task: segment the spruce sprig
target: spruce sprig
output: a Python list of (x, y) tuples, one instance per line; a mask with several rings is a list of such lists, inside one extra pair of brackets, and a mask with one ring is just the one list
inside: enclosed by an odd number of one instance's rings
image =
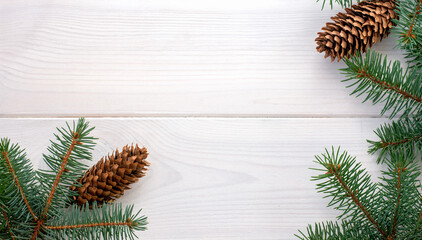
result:
[(314, 169), (323, 172), (323, 173), (313, 177), (312, 181), (319, 181), (316, 188), (320, 192), (325, 194), (325, 197), (332, 198), (328, 205), (344, 212), (338, 218), (348, 220), (351, 222), (359, 223), (359, 228), (369, 230), (378, 230), (377, 236), (386, 234), (374, 216), (378, 210), (372, 202), (376, 200), (377, 194), (377, 185), (372, 182), (368, 173), (362, 168), (360, 163), (356, 163), (355, 158), (350, 156), (347, 152), (340, 152), (340, 147), (336, 150), (332, 147), (331, 152), (326, 149), (326, 153), (316, 157), (316, 163), (323, 167), (322, 169)]
[[(346, 7), (350, 7), (353, 3), (353, 0), (329, 0), (329, 4), (332, 10), (334, 6), (334, 2), (335, 3), (339, 5), (344, 8)], [(322, 9), (325, 7), (327, 0), (322, 0)], [(320, 2), (321, 0), (317, 0), (317, 2)], [(360, 2), (360, 0), (356, 1), (359, 2)]]
[(380, 54), (373, 52), (369, 52), (364, 56), (359, 53), (352, 58), (345, 60), (347, 67), (341, 70), (347, 77), (346, 81), (352, 83), (347, 87), (355, 87), (352, 93), (358, 96), (366, 95), (364, 102), (369, 100), (374, 104), (380, 103), (384, 105), (381, 114), (389, 114), (390, 119), (399, 116), (396, 120), (379, 127), (375, 132), (380, 139), (376, 141), (369, 141), (370, 145), (368, 152), (372, 154), (379, 152), (378, 162), (386, 164), (387, 170), (382, 171), (380, 182), (372, 183), (369, 176), (353, 158), (349, 157), (347, 153), (340, 154), (332, 149), (331, 153), (327, 152), (321, 156), (317, 157), (317, 163), (324, 167), (319, 171), (326, 171), (312, 179), (319, 181), (317, 189), (332, 199), (329, 205), (344, 212), (338, 216), (339, 221), (335, 222), (317, 223), (313, 226), (309, 225), (305, 231), (296, 236), (302, 239), (383, 239), (387, 240), (400, 239), (422, 239), (422, 199), (420, 190), (421, 184), (418, 178), (421, 174), (421, 168), (415, 160), (420, 157), (422, 146), (422, 19), (421, 11), (422, 0), (399, 0), (395, 1), (399, 18), (393, 21), (396, 25), (393, 30), (399, 40), (398, 47), (405, 50), (408, 61), (407, 69), (402, 68), (399, 61), (390, 62)]
[(379, 151), (378, 162), (383, 162), (384, 158), (390, 153), (401, 151), (407, 152), (411, 154), (417, 154), (422, 148), (422, 120), (419, 116), (414, 118), (403, 118), (396, 121), (392, 121), (391, 123), (387, 123), (379, 127), (375, 132), (380, 139), (376, 141), (371, 140), (367, 140), (370, 145), (368, 152), (371, 154), (374, 154)]
[(420, 174), (419, 166), (414, 161), (415, 157), (403, 151), (392, 154), (386, 161), (388, 169), (382, 172), (381, 183), (372, 182), (369, 175), (355, 159), (346, 152), (340, 152), (340, 148), (336, 149), (333, 148), (320, 156), (316, 156), (316, 161), (322, 168), (316, 170), (323, 172), (311, 179), (318, 182), (317, 190), (332, 199), (327, 206), (332, 206), (336, 209), (343, 211), (338, 217), (342, 224), (336, 222), (318, 223), (313, 226), (309, 225), (306, 232), (299, 231), (298, 238), (303, 239), (408, 239), (421, 233), (419, 213), (422, 206), (421, 193), (417, 190), (421, 187), (417, 179)]
[(382, 219), (381, 224), (388, 232), (388, 236), (394, 239), (406, 239), (410, 236), (414, 236), (419, 230), (413, 226), (419, 224), (420, 218), (419, 214), (417, 214), (422, 208), (421, 194), (419, 190), (421, 186), (418, 178), (421, 174), (419, 165), (413, 161), (415, 158), (413, 154), (402, 150), (391, 152), (390, 154), (386, 159), (387, 170), (383, 171), (379, 184), (379, 203), (378, 201), (380, 211), (379, 214)]
[(359, 233), (358, 229), (353, 222), (343, 220), (339, 222), (334, 221), (330, 221), (319, 223), (314, 223), (314, 225), (308, 225), (306, 232), (299, 231), (299, 235), (296, 234), (295, 236), (303, 240), (328, 240), (351, 239), (371, 239), (372, 235), (363, 235), (367, 233)]
[(0, 233), (0, 237), (6, 235), (8, 239), (30, 232), (32, 227), (31, 225), (23, 225), (19, 228), (13, 228), (11, 227), (24, 222), (34, 222), (36, 219), (41, 209), (40, 205), (41, 201), (38, 195), (38, 191), (36, 177), (36, 173), (33, 169), (30, 161), (22, 149), (16, 144), (12, 144), (9, 139), (3, 137), (0, 141), (0, 180), (2, 187), (2, 191), (0, 195), (0, 204), (1, 212), (0, 217), (3, 223), (3, 234)]
[(133, 239), (135, 235), (134, 230), (145, 230), (146, 217), (133, 212), (133, 206), (124, 207), (120, 204), (112, 203), (100, 208), (95, 204), (91, 210), (88, 205), (83, 208), (71, 204), (71, 199), (75, 194), (69, 187), (78, 185), (77, 180), (87, 168), (81, 161), (91, 160), (91, 153), (95, 139), (90, 134), (93, 128), (82, 118), (70, 125), (66, 124), (66, 128), (58, 128), (59, 133), (55, 135), (56, 140), (52, 141), (47, 154), (43, 155), (44, 161), (50, 169), (46, 170), (34, 171), (30, 162), (26, 157), (25, 152), (16, 144), (11, 144), (9, 139), (5, 138), (0, 141), (0, 239), (100, 239)]
[(422, 68), (422, 0), (403, 0), (399, 2), (396, 12), (398, 13), (399, 18), (393, 20), (397, 26), (393, 30), (393, 34), (397, 36), (398, 40), (399, 47), (406, 51), (405, 57), (408, 59), (409, 67)]
[(42, 213), (43, 217), (56, 215), (59, 210), (64, 207), (69, 205), (71, 200), (70, 196), (76, 195), (76, 193), (70, 189), (87, 168), (83, 161), (85, 160), (92, 161), (92, 156), (91, 151), (95, 145), (94, 142), (95, 139), (89, 135), (94, 128), (89, 127), (88, 123), (82, 119), (72, 126), (66, 123), (66, 127), (61, 128), (57, 128), (59, 134), (54, 134), (56, 141), (50, 141), (51, 143), (47, 150), (50, 154), (43, 154), (44, 161), (48, 166), (49, 170), (40, 170), (38, 173), (41, 186), (42, 195), (47, 197), (44, 201), (43, 205), (45, 206)]
[[(117, 240), (120, 239), (134, 239), (133, 230), (146, 230), (145, 225), (147, 224), (145, 216), (138, 217), (141, 212), (133, 213), (133, 205), (123, 209), (122, 204), (105, 204), (100, 207), (94, 202), (92, 206), (86, 205), (81, 209), (76, 205), (72, 205), (70, 209), (62, 210), (62, 214), (66, 214), (66, 218), (59, 217), (53, 218), (48, 222), (48, 227), (49, 231), (47, 233), (52, 239), (63, 239), (66, 237), (70, 239), (101, 239), (99, 238), (109, 239), (113, 237)], [(120, 235), (114, 235), (120, 231)], [(95, 228), (95, 232), (91, 230)]]
[(370, 101), (374, 104), (381, 103), (385, 103), (381, 113), (383, 116), (387, 111), (391, 110), (390, 119), (399, 114), (404, 117), (414, 114), (420, 114), (422, 107), (422, 73), (416, 68), (404, 70), (399, 61), (389, 61), (379, 53), (369, 51), (364, 57), (361, 53), (358, 53), (352, 58), (344, 60), (348, 68), (340, 69), (346, 76), (345, 82), (353, 82), (346, 87), (354, 87), (352, 95), (362, 96), (364, 93), (366, 96), (363, 102)]

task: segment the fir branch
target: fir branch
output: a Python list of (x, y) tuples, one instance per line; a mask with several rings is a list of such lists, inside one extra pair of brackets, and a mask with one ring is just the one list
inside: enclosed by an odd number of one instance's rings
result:
[[(31, 215), (34, 219), (36, 222), (37, 220), (37, 218), (30, 205), (26, 197), (22, 187), (18, 179), (17, 175), (9, 158), (8, 153), (7, 151), (3, 150), (2, 153), (3, 158), (6, 163), (10, 173), (12, 174), (13, 178), (13, 180), (18, 189), (20, 194), (21, 194), (22, 199)], [(7, 222), (7, 217), (6, 220)]]
[(45, 220), (41, 219), (39, 219), (36, 224), (36, 226), (34, 230), (32, 235), (31, 240), (36, 240), (38, 236), (39, 235), (41, 230), (44, 225)]
[(316, 223), (312, 226), (313, 225), (308, 225), (305, 233), (299, 230), (299, 235), (295, 234), (296, 237), (302, 240), (328, 240), (351, 239), (371, 239), (373, 236), (369, 234), (365, 236), (358, 234), (359, 228), (352, 222), (342, 220), (341, 223), (329, 221), (325, 223)]
[[(329, 0), (329, 4), (331, 8), (332, 9), (333, 9), (334, 3), (335, 3), (341, 6), (342, 8), (349, 7), (353, 4), (353, 0)], [(322, 4), (322, 9), (324, 9), (327, 0), (322, 0), (323, 3)], [(320, 2), (321, 0), (317, 0), (317, 2)], [(356, 1), (359, 2), (360, 2), (360, 0)]]
[(419, 117), (415, 118), (400, 119), (384, 125), (380, 126), (374, 133), (381, 139), (377, 141), (366, 140), (371, 144), (368, 151), (371, 155), (380, 150), (378, 158), (378, 163), (382, 161), (386, 155), (391, 152), (404, 151), (411, 155), (422, 149), (422, 119)]
[(340, 239), (345, 238), (343, 233), (351, 232), (346, 227), (347, 225), (343, 222), (340, 226), (337, 222), (333, 222), (329, 221), (331, 222), (321, 223), (315, 223), (314, 226), (310, 225), (309, 224), (306, 230), (306, 234), (303, 232), (299, 230), (300, 235), (294, 235), (297, 237), (302, 240), (307, 240), (328, 239), (326, 240), (333, 239)]
[(380, 208), (381, 210), (380, 215), (384, 216), (381, 220), (381, 224), (387, 227), (389, 236), (392, 239), (408, 239), (408, 235), (414, 235), (415, 226), (420, 219), (415, 212), (419, 211), (422, 207), (420, 199), (421, 197), (419, 190), (420, 185), (418, 178), (420, 174), (419, 166), (414, 161), (415, 157), (403, 151), (399, 151), (391, 154), (389, 158), (386, 161), (388, 168), (387, 170), (382, 172), (383, 174), (381, 178), (379, 194), (383, 197), (379, 199)]
[(70, 205), (71, 199), (76, 193), (69, 188), (77, 184), (77, 180), (88, 167), (82, 161), (91, 160), (92, 156), (91, 151), (94, 145), (95, 138), (88, 135), (95, 128), (90, 128), (87, 122), (81, 117), (76, 124), (74, 121), (72, 126), (66, 123), (66, 128), (58, 128), (60, 135), (55, 134), (56, 142), (51, 141), (51, 146), (48, 147), (49, 155), (43, 155), (45, 163), (49, 166), (51, 170), (42, 170), (38, 172), (40, 179), (41, 189), (45, 197), (48, 196), (45, 200), (41, 218), (45, 220), (49, 216), (55, 216), (57, 212), (62, 208)]
[[(0, 207), (1, 211), (0, 216), (0, 239), (2, 240), (7, 238), (11, 235), (10, 232), (10, 224), (8, 219), (6, 210), (1, 200), (0, 201)], [(5, 187), (1, 185), (3, 184), (0, 184), (0, 196), (2, 195), (4, 188)], [(1, 183), (1, 180), (0, 182)]]
[(130, 219), (125, 220), (127, 221), (119, 222), (113, 222), (107, 223), (109, 222), (94, 223), (90, 223), (73, 225), (53, 226), (47, 226), (44, 228), (51, 230), (59, 230), (72, 229), (76, 229), (81, 228), (79, 229), (85, 228), (102, 227), (106, 227), (123, 226), (132, 227), (133, 223)]
[(324, 169), (314, 169), (325, 172), (312, 178), (312, 180), (324, 181), (317, 184), (318, 191), (327, 194), (326, 197), (332, 198), (328, 206), (332, 206), (336, 209), (345, 211), (338, 217), (344, 219), (350, 219), (355, 222), (359, 222), (363, 225), (359, 228), (368, 230), (375, 229), (384, 237), (388, 236), (386, 232), (380, 225), (374, 215), (378, 211), (372, 202), (375, 201), (377, 192), (377, 185), (372, 183), (369, 175), (365, 171), (361, 169), (361, 164), (356, 162), (355, 158), (349, 156), (346, 151), (340, 154), (340, 147), (336, 151), (333, 147), (331, 152), (327, 152), (321, 156), (316, 156), (316, 163), (321, 165)]
[(62, 217), (58, 216), (50, 220), (46, 225), (47, 235), (56, 239), (60, 239), (66, 236), (70, 238), (87, 239), (98, 239), (100, 238), (107, 239), (111, 238), (116, 239), (132, 239), (136, 236), (133, 230), (144, 230), (146, 229), (145, 225), (147, 224), (145, 215), (138, 217), (140, 211), (134, 214), (133, 211), (133, 206), (129, 206), (124, 209), (121, 204), (106, 204), (101, 207), (100, 208), (95, 202), (91, 207), (87, 204), (81, 208), (76, 205), (71, 206), (71, 208), (63, 212)]
[[(422, 232), (421, 234), (422, 226), (422, 211), (421, 209), (418, 215), (418, 219), (415, 225), (414, 230), (414, 231), (410, 233), (405, 237), (413, 240), (417, 239), (415, 238), (417, 237), (422, 237)], [(414, 236), (411, 238), (409, 238), (409, 236)], [(419, 236), (418, 234), (419, 232)]]
[(4, 206), (0, 206), (4, 221), (5, 225), (6, 231), (8, 231), (12, 240), (16, 240), (15, 239), (14, 235), (11, 229), (10, 221), (9, 220), (6, 212), (4, 208)]
[[(1, 193), (0, 198), (0, 202), (7, 216), (7, 222), (12, 223), (13, 226), (30, 221), (34, 221), (41, 208), (40, 207), (40, 199), (39, 190), (35, 180), (36, 180), (36, 172), (32, 169), (31, 162), (26, 157), (26, 155), (22, 149), (16, 144), (11, 144), (9, 139), (4, 138), (0, 140), (0, 189)], [(32, 227), (30, 223), (17, 228), (13, 227), (15, 236), (27, 236), (28, 232), (30, 232)]]
[(109, 204), (100, 208), (95, 203), (90, 211), (89, 203), (81, 209), (76, 205), (70, 205), (72, 197), (76, 194), (71, 188), (81, 185), (76, 181), (87, 167), (82, 162), (91, 158), (91, 152), (95, 138), (88, 136), (92, 129), (84, 119), (79, 119), (77, 123), (73, 122), (72, 128), (68, 123), (66, 128), (57, 129), (61, 133), (56, 135), (56, 142), (51, 141), (51, 145), (48, 149), (50, 155), (43, 155), (45, 163), (49, 166), (51, 170), (42, 170), (38, 172), (38, 179), (23, 151), (15, 144), (10, 144), (9, 139), (1, 139), (0, 144), (0, 239), (84, 239), (133, 239), (135, 235), (134, 230), (145, 230), (146, 220), (144, 216), (138, 217), (139, 213), (133, 213), (133, 205), (125, 208), (117, 204)]
[[(421, 11), (422, 0), (418, 0), (414, 2), (417, 2), (415, 9), (415, 11), (412, 15), (408, 30), (404, 36), (404, 37), (408, 38), (410, 37), (415, 39), (416, 37), (414, 33), (414, 29), (418, 15), (421, 14), (420, 9)], [(407, 42), (410, 42), (408, 39)]]
[(333, 147), (331, 151), (316, 157), (316, 162), (321, 165), (323, 169), (314, 169), (325, 172), (311, 179), (323, 181), (317, 184), (318, 191), (326, 194), (326, 197), (333, 198), (328, 205), (344, 212), (338, 218), (342, 220), (341, 224), (337, 223), (317, 224), (313, 226), (308, 226), (306, 234), (300, 231), (301, 236), (295, 235), (301, 239), (409, 239), (420, 235), (422, 214), (418, 214), (422, 208), (421, 194), (418, 190), (421, 186), (418, 179), (421, 173), (419, 165), (415, 161), (415, 156), (404, 151), (393, 152), (385, 160), (388, 169), (382, 172), (381, 182), (377, 184), (372, 183), (368, 174), (361, 169), (361, 164), (355, 162), (355, 158), (350, 157), (346, 152), (340, 153), (340, 148), (336, 151)]
[(394, 213), (393, 218), (392, 220), (393, 224), (392, 228), (391, 233), (392, 238), (394, 238), (396, 234), (397, 228), (398, 218), (400, 207), (401, 199), (402, 195), (401, 188), (402, 190), (401, 178), (402, 172), (406, 170), (402, 167), (397, 167), (399, 168), (395, 169), (395, 172), (397, 172), (397, 181), (396, 185), (397, 191), (397, 198)]
[(31, 238), (35, 240), (43, 228), (45, 228), (44, 223), (49, 217), (53, 217), (60, 213), (60, 209), (70, 205), (71, 199), (75, 194), (69, 187), (77, 185), (77, 179), (81, 176), (83, 171), (88, 167), (81, 162), (84, 160), (91, 160), (91, 151), (94, 145), (94, 138), (89, 136), (90, 132), (95, 128), (90, 128), (87, 122), (82, 117), (77, 123), (73, 122), (72, 128), (66, 123), (67, 127), (59, 129), (60, 136), (55, 134), (57, 142), (51, 141), (51, 145), (48, 149), (51, 155), (43, 155), (45, 163), (49, 166), (51, 170), (44, 170), (38, 172), (40, 180), (41, 188), (43, 195), (47, 197), (45, 201), (41, 216), (38, 221)]
[(49, 209), (57, 187), (63, 174), (66, 169), (66, 166), (68, 162), (69, 158), (73, 151), (76, 145), (81, 144), (82, 144), (79, 140), (79, 133), (77, 132), (73, 133), (72, 140), (70, 146), (69, 146), (65, 156), (63, 157), (59, 172), (57, 174), (54, 182), (51, 189), (50, 193), (49, 193), (47, 202), (43, 211), (43, 218), (45, 218)]
[(398, 20), (393, 20), (397, 26), (393, 30), (393, 32), (399, 39), (398, 43), (400, 48), (404, 49), (406, 52), (406, 57), (411, 67), (415, 67), (420, 68), (422, 67), (422, 16), (421, 12), (422, 4), (422, 0), (409, 0), (405, 1), (400, 1), (397, 7), (396, 11), (399, 17)]
[(385, 114), (388, 110), (392, 110), (390, 117), (391, 118), (402, 112), (402, 118), (414, 114), (420, 114), (422, 107), (422, 73), (415, 69), (404, 71), (401, 66), (399, 61), (389, 62), (382, 55), (375, 52), (368, 52), (365, 57), (358, 53), (353, 58), (344, 60), (348, 67), (340, 70), (348, 77), (344, 81), (353, 81), (348, 87), (356, 87), (351, 94), (357, 94), (358, 97), (363, 94), (367, 95), (363, 102), (371, 100), (373, 104), (381, 102), (385, 102), (381, 114)]

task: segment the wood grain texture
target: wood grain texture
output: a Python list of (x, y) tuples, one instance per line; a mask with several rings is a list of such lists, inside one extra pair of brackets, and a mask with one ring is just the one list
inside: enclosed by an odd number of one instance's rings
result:
[[(317, 166), (313, 162), (313, 156), (322, 152), (324, 147), (336, 146), (340, 145), (358, 158), (373, 176), (375, 181), (381, 167), (375, 163), (375, 157), (366, 155), (367, 145), (365, 138), (375, 139), (373, 131), (383, 120), (370, 118), (358, 119), (267, 119), (263, 118), (249, 119), (171, 118), (106, 118), (104, 119), (89, 119), (96, 128), (93, 133), (99, 140), (93, 156), (97, 159), (109, 152), (128, 143), (135, 142), (146, 146), (150, 153), (149, 159), (152, 164), (147, 176), (138, 183), (119, 200), (125, 204), (136, 204), (137, 209), (142, 207), (150, 222), (148, 231), (139, 233), (140, 239), (254, 239), (259, 240), (292, 239), (298, 228), (304, 229), (306, 224), (335, 218), (337, 212), (324, 206), (329, 202), (314, 190), (315, 184), (310, 182), (310, 178), (315, 172), (308, 168)], [(7, 136), (27, 149), (28, 156), (36, 167), (44, 167), (40, 162), (41, 154), (46, 148), (56, 126), (63, 126), (66, 119), (0, 119), (0, 136)]]
[[(242, 116), (317, 116), (321, 117), (376, 116), (380, 108), (360, 104), (360, 101), (346, 96), (350, 93), (340, 81), (342, 77), (337, 71), (343, 64), (324, 61), (323, 56), (315, 51), (314, 39), (318, 30), (340, 9), (320, 11), (321, 5), (308, 0), (288, 1), (264, 0), (259, 1), (219, 0), (196, 1), (192, 0), (102, 1), (87, 0), (67, 1), (40, 0), (36, 1), (0, 1), (0, 116), (7, 116)], [(374, 47), (394, 58), (399, 58), (399, 52), (391, 50), (394, 45), (393, 39), (389, 39)]]
[[(340, 145), (358, 158), (376, 179), (382, 166), (376, 165), (375, 158), (366, 154), (367, 147), (366, 138), (376, 138), (372, 132), (384, 119), (377, 118), (382, 106), (360, 105), (361, 99), (351, 98), (337, 69), (343, 67), (343, 63), (331, 63), (315, 51), (314, 39), (318, 31), (339, 9), (320, 11), (320, 5), (308, 0), (141, 0), (100, 1), (92, 0), (34, 0), (0, 1), (0, 136), (7, 136), (25, 147), (35, 167), (45, 168), (40, 160), (57, 126), (63, 125), (66, 119), (45, 117), (92, 116), (114, 116), (118, 118), (91, 118), (95, 136), (100, 138), (94, 153), (95, 159), (130, 142), (142, 143), (149, 149), (152, 166), (146, 177), (120, 200), (125, 204), (136, 204), (149, 218), (149, 231), (139, 233), (140, 239), (193, 239), (216, 240), (236, 239), (257, 240), (294, 239), (293, 235), (311, 223), (335, 218), (337, 212), (324, 206), (329, 202), (314, 190), (314, 184), (309, 181), (314, 172), (308, 168), (315, 167), (313, 157), (327, 147)], [(374, 47), (394, 59), (402, 59), (399, 50), (393, 50), (394, 38), (389, 38)], [(122, 118), (118, 116), (141, 116), (146, 118)], [(33, 116), (42, 118), (18, 118)], [(175, 118), (158, 116), (180, 116)]]

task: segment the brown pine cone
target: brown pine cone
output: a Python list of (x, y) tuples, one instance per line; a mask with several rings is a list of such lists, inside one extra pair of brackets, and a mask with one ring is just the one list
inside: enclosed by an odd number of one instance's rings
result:
[(93, 166), (77, 181), (82, 184), (82, 187), (72, 187), (73, 190), (78, 192), (78, 196), (74, 196), (74, 200), (78, 205), (83, 205), (88, 201), (90, 205), (95, 201), (100, 205), (104, 203), (111, 202), (123, 195), (125, 189), (129, 189), (129, 185), (138, 181), (138, 179), (144, 176), (150, 163), (146, 159), (148, 155), (146, 147), (140, 148), (138, 145), (134, 146), (130, 146), (126, 145), (121, 152), (117, 150), (112, 154), (105, 158), (104, 157), (95, 165)]
[(325, 58), (330, 57), (332, 62), (338, 57), (338, 61), (344, 57), (348, 57), (353, 56), (358, 51), (364, 52), (375, 43), (388, 36), (390, 30), (393, 26), (392, 19), (398, 18), (395, 10), (395, 0), (378, 0), (376, 1), (364, 1), (345, 9), (346, 13), (339, 13), (334, 17), (330, 18), (335, 22), (329, 22), (322, 28), (323, 32), (319, 32), (318, 36), (315, 40), (318, 46), (316, 48), (318, 52), (325, 52)]

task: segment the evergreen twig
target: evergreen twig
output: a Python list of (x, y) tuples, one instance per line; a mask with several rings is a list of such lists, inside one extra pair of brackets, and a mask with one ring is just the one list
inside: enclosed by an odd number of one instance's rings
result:
[(59, 133), (55, 135), (57, 141), (51, 141), (51, 145), (48, 149), (49, 155), (44, 155), (44, 161), (50, 169), (35, 172), (32, 167), (23, 150), (16, 144), (11, 144), (9, 139), (1, 139), (0, 144), (0, 239), (108, 239), (134, 239), (134, 230), (145, 230), (146, 216), (139, 216), (139, 211), (133, 214), (133, 206), (123, 207), (119, 204), (110, 204), (103, 207), (98, 207), (95, 202), (91, 210), (88, 205), (82, 208), (75, 205), (71, 205), (73, 196), (77, 194), (70, 187), (80, 186), (77, 180), (88, 167), (81, 162), (91, 159), (91, 151), (94, 145), (94, 138), (89, 134), (93, 130), (83, 118), (71, 126), (67, 123), (67, 127), (58, 129)]
[(38, 218), (36, 216), (40, 209), (40, 200), (37, 187), (36, 176), (36, 172), (32, 169), (32, 165), (23, 150), (16, 144), (12, 144), (9, 139), (4, 138), (0, 140), (0, 177), (1, 185), (3, 189), (0, 196), (0, 201), (2, 209), (2, 214), (9, 232), (13, 232), (13, 235), (19, 236), (23, 233), (25, 237), (31, 230), (31, 225), (23, 226), (19, 228), (14, 228), (13, 226), (18, 223), (33, 221)]
[(379, 127), (375, 132), (380, 140), (376, 141), (368, 140), (371, 145), (368, 151), (371, 155), (379, 151), (378, 163), (382, 161), (388, 153), (400, 151), (404, 151), (410, 154), (416, 153), (422, 149), (422, 122), (421, 118), (406, 118), (395, 121), (390, 122), (392, 123), (387, 123)]
[[(81, 208), (76, 205), (74, 205), (69, 209), (62, 213), (66, 214), (67, 218), (53, 218), (46, 224), (46, 228), (49, 229), (49, 236), (57, 239), (61, 239), (66, 236), (71, 238), (86, 239), (97, 239), (100, 237), (107, 239), (114, 237), (114, 239), (133, 239), (133, 230), (145, 230), (146, 221), (146, 217), (138, 217), (139, 213), (133, 214), (133, 206), (123, 209), (121, 204), (105, 204), (100, 207), (95, 203), (91, 206), (87, 204)], [(115, 232), (120, 232), (120, 234), (116, 236)], [(92, 231), (93, 227), (97, 231)]]
[(317, 189), (328, 197), (332, 198), (329, 205), (344, 212), (338, 217), (341, 222), (318, 223), (313, 226), (309, 225), (306, 232), (299, 231), (300, 235), (295, 235), (301, 239), (317, 240), (322, 239), (382, 239), (386, 240), (401, 239), (422, 239), (422, 196), (420, 191), (421, 185), (418, 178), (421, 174), (421, 168), (415, 161), (420, 154), (422, 147), (422, 16), (421, 12), (422, 0), (396, 0), (398, 19), (393, 20), (396, 25), (393, 30), (399, 41), (399, 47), (405, 51), (408, 64), (407, 70), (402, 68), (399, 61), (390, 62), (379, 53), (369, 52), (364, 56), (360, 53), (349, 59), (344, 60), (347, 66), (342, 71), (351, 83), (348, 87), (354, 87), (352, 94), (361, 95), (366, 95), (364, 102), (369, 100), (374, 104), (381, 103), (385, 104), (380, 114), (390, 113), (390, 118), (401, 116), (396, 120), (381, 126), (375, 131), (380, 140), (374, 141), (368, 140), (370, 147), (368, 152), (372, 154), (379, 152), (378, 161), (386, 164), (387, 170), (382, 171), (382, 175), (379, 183), (372, 183), (369, 176), (354, 159), (343, 153), (332, 151), (317, 157), (317, 163), (324, 168), (315, 170), (326, 172), (312, 178), (318, 180)]
[(364, 236), (356, 234), (356, 227), (353, 222), (343, 220), (340, 224), (339, 222), (328, 221), (325, 223), (316, 223), (313, 225), (308, 225), (307, 230), (306, 228), (306, 233), (299, 230), (299, 234), (294, 235), (302, 240), (327, 240), (350, 239), (358, 239), (359, 237), (363, 237), (363, 239), (370, 239), (371, 236)]
[(361, 228), (368, 229), (375, 228), (381, 236), (386, 236), (387, 232), (383, 229), (374, 215), (377, 211), (372, 202), (376, 197), (377, 189), (377, 185), (372, 183), (369, 174), (361, 169), (361, 164), (356, 162), (355, 158), (351, 157), (345, 152), (340, 153), (340, 147), (336, 151), (333, 147), (330, 151), (326, 150), (326, 153), (316, 157), (316, 163), (324, 167), (321, 169), (314, 169), (323, 172), (323, 173), (312, 178), (313, 181), (323, 181), (317, 184), (317, 191), (325, 194), (332, 199), (328, 205), (344, 212), (338, 218), (351, 219), (355, 222), (359, 222), (362, 224)]
[[(37, 220), (37, 218), (30, 205), (29, 204), (28, 200), (26, 197), (22, 187), (19, 181), (16, 173), (13, 166), (8, 154), (8, 153), (5, 149), (2, 153), (3, 157), (10, 174), (12, 175), (14, 184), (18, 189), (20, 196), (21, 194), (22, 199), (31, 215), (34, 219), (36, 222)], [(7, 218), (5, 214), (6, 223), (7, 222)]]
[(307, 233), (300, 231), (298, 237), (304, 239), (409, 239), (404, 236), (414, 236), (420, 232), (420, 218), (417, 210), (422, 208), (421, 194), (418, 190), (420, 185), (417, 179), (420, 175), (419, 167), (414, 161), (414, 156), (402, 151), (392, 154), (386, 161), (388, 169), (382, 172), (381, 183), (372, 183), (369, 175), (356, 160), (345, 152), (340, 153), (340, 147), (336, 151), (333, 147), (331, 151), (326, 150), (326, 153), (316, 157), (316, 162), (323, 168), (314, 170), (324, 172), (311, 179), (318, 181), (317, 189), (331, 199), (328, 205), (342, 211), (338, 218), (342, 221), (341, 224), (330, 222), (323, 224), (308, 225)]
[(399, 38), (398, 43), (400, 48), (406, 50), (406, 56), (405, 56), (408, 60), (410, 67), (415, 67), (420, 69), (422, 66), (422, 13), (421, 15), (422, 7), (422, 0), (403, 0), (398, 3), (397, 11), (399, 18), (398, 20), (394, 20), (397, 26), (394, 28), (393, 33)]
[[(10, 225), (10, 222), (7, 215), (6, 211), (3, 206), (0, 206), (1, 207), (1, 211), (3, 216), (2, 220), (3, 219), (5, 225), (4, 227), (5, 231), (9, 232), (11, 239), (14, 240), (15, 238)], [(1, 234), (0, 236), (1, 238)]]
[(356, 54), (354, 58), (344, 60), (348, 67), (340, 70), (348, 77), (343, 81), (352, 82), (348, 87), (355, 87), (352, 93), (358, 95), (367, 94), (363, 102), (370, 100), (374, 104), (384, 102), (384, 107), (381, 112), (383, 116), (388, 110), (392, 110), (390, 118), (392, 118), (400, 113), (403, 118), (413, 114), (420, 114), (422, 107), (422, 73), (415, 69), (404, 71), (399, 61), (387, 61), (387, 58), (376, 52), (368, 52), (364, 57), (360, 53)]
[[(341, 6), (342, 8), (349, 7), (353, 4), (353, 0), (329, 0), (329, 4), (331, 8), (332, 9), (333, 9), (334, 3), (335, 3)], [(325, 7), (327, 0), (317, 0), (317, 2), (322, 1), (322, 10)], [(360, 0), (356, 1), (359, 2), (360, 2)]]

